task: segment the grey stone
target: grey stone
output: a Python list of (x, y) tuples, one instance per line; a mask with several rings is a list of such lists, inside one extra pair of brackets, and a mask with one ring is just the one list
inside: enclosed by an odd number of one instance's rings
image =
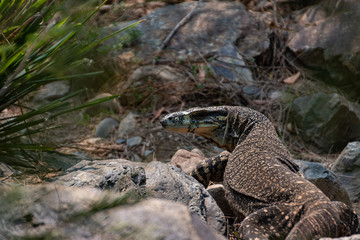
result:
[(60, 98), (65, 96), (69, 93), (70, 89), (70, 85), (68, 81), (56, 81), (58, 82), (53, 82), (46, 84), (40, 88), (40, 89), (36, 94), (33, 100), (36, 104), (41, 105)]
[(297, 31), (288, 32), (293, 33), (288, 44), (289, 48), (297, 54), (297, 58), (301, 60), (305, 65), (311, 67), (311, 72), (316, 75), (316, 79), (321, 79), (325, 82), (340, 87), (342, 92), (346, 92), (355, 98), (359, 99), (360, 83), (360, 45), (356, 43), (360, 42), (360, 29), (355, 22), (360, 22), (360, 2), (357, 0), (337, 1), (329, 0), (322, 0), (321, 3), (310, 7), (298, 14), (298, 25), (294, 27)]
[(354, 235), (345, 237), (335, 238), (320, 238), (320, 240), (360, 240), (360, 234), (356, 234)]
[(315, 145), (319, 149), (324, 152), (337, 152), (342, 150), (346, 145), (349, 142), (360, 138), (360, 107), (357, 105), (348, 101), (343, 97), (337, 94), (333, 94), (327, 95), (323, 93), (319, 93), (314, 95), (300, 97), (294, 100), (290, 113), (291, 120), (296, 127), (298, 132), (307, 143)]
[(212, 227), (221, 233), (225, 233), (225, 217), (215, 201), (202, 185), (195, 180), (195, 179), (184, 173), (178, 168), (156, 161), (154, 161), (147, 164), (145, 168), (147, 176), (147, 192), (149, 196), (157, 198), (162, 198), (178, 202), (181, 202), (188, 206), (191, 212), (199, 215), (201, 219), (208, 223)]
[[(101, 112), (106, 111), (110, 112), (119, 113), (121, 112), (121, 107), (117, 99), (111, 99), (113, 100), (106, 101), (89, 107), (85, 108), (84, 113), (90, 115), (95, 115)], [(103, 98), (112, 96), (112, 94), (106, 93), (101, 93), (99, 94), (93, 98), (90, 99), (86, 102), (89, 102)]]
[(117, 136), (120, 138), (127, 137), (135, 132), (138, 128), (136, 116), (137, 115), (131, 112), (125, 117), (125, 118), (121, 120), (117, 133)]
[(56, 182), (67, 186), (82, 187), (88, 186), (100, 189), (109, 189), (118, 192), (132, 190), (136, 189), (142, 197), (145, 195), (145, 191), (146, 177), (144, 167), (143, 165), (134, 163), (126, 160), (109, 160), (89, 161), (83, 160), (66, 171), (64, 176), (59, 177)]
[(143, 160), (138, 154), (133, 154), (132, 156), (134, 157), (130, 160), (132, 160), (136, 162), (142, 162)]
[(66, 171), (64, 176), (59, 177), (56, 183), (71, 186), (90, 186), (103, 189), (110, 189), (113, 191), (124, 191), (135, 190), (140, 196), (145, 197), (145, 196), (170, 200), (187, 205), (191, 212), (196, 214), (213, 228), (222, 233), (225, 233), (225, 220), (222, 212), (217, 205), (215, 201), (201, 184), (191, 177), (180, 171), (179, 169), (160, 162), (154, 161), (147, 164), (139, 162), (131, 162), (126, 160), (114, 159), (114, 160), (88, 161), (83, 161)]
[(276, 90), (274, 91), (270, 91), (269, 96), (270, 99), (273, 100), (277, 100), (283, 98), (284, 94), (280, 91)]
[(130, 147), (138, 145), (142, 143), (142, 138), (138, 136), (137, 136), (135, 137), (134, 137), (127, 139), (127, 146)]
[(110, 137), (111, 132), (112, 133), (115, 133), (115, 129), (119, 126), (119, 122), (116, 120), (112, 118), (106, 118), (102, 120), (98, 125), (95, 132), (95, 137), (106, 138)]
[(256, 99), (262, 98), (264, 93), (263, 92), (259, 87), (251, 85), (247, 85), (249, 86), (244, 86), (242, 90), (244, 94), (245, 94), (251, 98)]
[(238, 52), (238, 51), (233, 44), (229, 44), (219, 49), (218, 54), (219, 55), (215, 60), (211, 62), (211, 66), (215, 73), (219, 77), (224, 77), (230, 80), (237, 82), (244, 82), (249, 84), (254, 82), (251, 71), (247, 68), (241, 67), (246, 65), (246, 64), (242, 56)]
[(358, 202), (360, 199), (360, 142), (350, 142), (338, 157), (333, 166), (332, 169), (339, 177), (342, 182), (350, 195), (350, 199), (354, 202)]
[(150, 155), (151, 153), (152, 155), (154, 151), (152, 150), (145, 150), (144, 153), (145, 158), (146, 157)]
[(295, 160), (296, 164), (299, 165), (301, 171), (304, 175), (307, 180), (311, 182), (315, 185), (328, 196), (330, 200), (335, 201), (340, 201), (351, 206), (351, 202), (348, 194), (345, 188), (342, 184), (340, 180), (335, 173), (330, 170), (326, 169), (322, 164), (314, 162), (310, 162), (299, 160)]
[(193, 239), (197, 240), (206, 239), (223, 240), (225, 239), (202, 222), (198, 217), (191, 214), (186, 206), (182, 204), (158, 199), (151, 199), (128, 205), (135, 201), (117, 193), (94, 189), (88, 187), (80, 188), (49, 184), (44, 185), (17, 187), (0, 185), (0, 210), (1, 214), (0, 239), (55, 239), (87, 239), (91, 240), (102, 239), (129, 239), (140, 240), (145, 239), (154, 240), (161, 239), (178, 240)]
[[(249, 14), (243, 4), (236, 2), (201, 2), (197, 7), (189, 21), (180, 28), (173, 37), (166, 48), (168, 52), (176, 51), (178, 56), (183, 53), (189, 56), (194, 56), (214, 54), (225, 48), (229, 44), (233, 43), (244, 56), (249, 57), (256, 56), (268, 48), (269, 42), (267, 34), (266, 26)], [(161, 45), (163, 41), (178, 23), (189, 13), (197, 2), (185, 2), (180, 4), (172, 5), (156, 9), (144, 17), (145, 21), (135, 26), (132, 30), (139, 32), (134, 50), (137, 57), (153, 57)], [(131, 34), (127, 32), (115, 36), (107, 41), (106, 45), (116, 46), (126, 34)], [(111, 32), (120, 29), (136, 21), (125, 22), (115, 25), (108, 30)], [(128, 47), (120, 51), (128, 52)]]

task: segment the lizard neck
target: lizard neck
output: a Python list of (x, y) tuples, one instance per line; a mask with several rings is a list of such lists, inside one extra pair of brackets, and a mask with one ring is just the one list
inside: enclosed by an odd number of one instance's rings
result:
[(298, 166), (292, 161), (292, 157), (290, 153), (279, 138), (274, 127), (268, 118), (264, 115), (256, 111), (249, 109), (244, 110), (230, 109), (226, 127), (224, 134), (224, 138), (226, 138), (227, 146), (227, 150), (231, 152), (243, 149), (247, 149), (251, 148), (252, 151), (264, 152), (265, 151), (272, 155), (273, 157), (277, 158), (280, 163), (286, 165), (291, 171), (296, 172), (299, 170)]

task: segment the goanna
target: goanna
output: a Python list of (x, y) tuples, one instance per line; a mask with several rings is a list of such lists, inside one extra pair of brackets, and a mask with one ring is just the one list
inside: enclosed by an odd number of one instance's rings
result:
[(211, 181), (223, 181), (226, 199), (236, 215), (245, 217), (238, 227), (238, 232), (241, 239), (271, 239), (302, 240), (318, 239), (322, 237), (339, 237), (353, 234), (359, 231), (359, 223), (357, 215), (346, 204), (339, 202), (333, 202), (313, 184), (301, 177), (298, 166), (293, 162), (291, 155), (279, 138), (271, 122), (261, 113), (245, 107), (223, 106), (219, 107), (195, 108), (170, 114), (161, 120), (162, 127), (177, 132), (190, 132), (211, 140), (220, 147), (228, 149), (219, 155), (205, 160), (197, 166), (191, 175), (205, 186)]

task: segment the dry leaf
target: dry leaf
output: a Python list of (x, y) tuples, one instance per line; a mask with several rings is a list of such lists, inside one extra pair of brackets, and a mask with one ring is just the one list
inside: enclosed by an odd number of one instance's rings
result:
[(285, 83), (288, 84), (294, 84), (300, 76), (300, 72), (297, 72), (297, 73), (289, 77), (282, 81)]

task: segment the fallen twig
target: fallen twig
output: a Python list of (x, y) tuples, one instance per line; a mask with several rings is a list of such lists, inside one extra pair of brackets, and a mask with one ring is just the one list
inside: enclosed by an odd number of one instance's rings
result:
[(198, 2), (197, 2), (191, 11), (177, 24), (166, 38), (161, 45), (159, 51), (160, 51), (165, 48), (168, 44), (168, 43), (175, 34), (180, 27), (182, 26), (190, 19), (198, 5), (200, 1)]

